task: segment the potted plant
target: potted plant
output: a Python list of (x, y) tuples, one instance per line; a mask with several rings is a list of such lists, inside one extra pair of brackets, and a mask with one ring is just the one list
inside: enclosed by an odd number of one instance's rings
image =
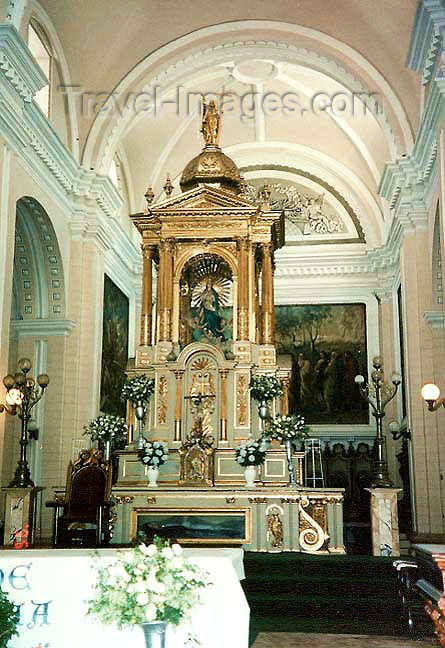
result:
[(124, 402), (129, 401), (133, 404), (136, 418), (138, 422), (138, 433), (137, 448), (142, 449), (144, 439), (142, 431), (142, 422), (146, 413), (146, 406), (155, 389), (155, 379), (149, 377), (145, 374), (140, 375), (126, 380), (121, 391), (121, 398)]
[(168, 448), (164, 442), (158, 441), (151, 442), (144, 439), (142, 448), (138, 450), (138, 458), (147, 468), (147, 473), (149, 480), (149, 486), (153, 487), (157, 487), (157, 480), (159, 473), (159, 467), (165, 463), (168, 459)]
[(129, 550), (119, 551), (115, 562), (98, 568), (94, 599), (88, 600), (88, 612), (104, 624), (114, 623), (121, 629), (127, 626), (140, 625), (143, 629), (147, 648), (162, 648), (165, 644), (165, 633), (168, 622), (176, 626), (187, 618), (191, 610), (200, 600), (200, 590), (209, 584), (205, 574), (197, 566), (183, 558), (181, 545), (177, 544), (169, 545), (168, 541), (155, 537), (152, 545), (141, 544)]
[(280, 382), (274, 375), (253, 375), (249, 384), (251, 397), (259, 403), (258, 411), (261, 419), (265, 420), (268, 415), (267, 403), (275, 398), (283, 395), (283, 390)]
[(255, 487), (256, 467), (263, 464), (266, 456), (266, 448), (263, 443), (250, 440), (245, 443), (241, 444), (235, 448), (236, 456), (236, 461), (245, 468), (244, 473), (247, 487)]
[(111, 447), (119, 448), (125, 446), (127, 439), (127, 426), (126, 421), (122, 418), (114, 415), (106, 414), (101, 414), (84, 427), (84, 435), (89, 435), (92, 441), (97, 441), (104, 449), (105, 460), (109, 461), (111, 456)]
[(264, 437), (269, 441), (274, 439), (285, 445), (289, 476), (289, 485), (296, 486), (292, 461), (292, 446), (295, 442), (308, 436), (308, 429), (305, 424), (304, 417), (298, 414), (291, 414), (289, 415), (278, 415), (269, 421), (264, 430)]
[(0, 648), (6, 648), (11, 638), (18, 634), (19, 612), (15, 605), (10, 601), (7, 594), (0, 590)]

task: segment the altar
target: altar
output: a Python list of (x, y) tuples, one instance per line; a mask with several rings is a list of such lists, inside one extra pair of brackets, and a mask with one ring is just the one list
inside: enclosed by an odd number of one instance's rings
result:
[[(112, 564), (117, 552), (112, 549), (103, 549), (94, 553), (90, 550), (4, 550), (0, 563), (0, 580), (2, 588), (20, 608), (19, 636), (12, 639), (8, 645), (11, 648), (45, 647), (50, 648), (98, 648), (96, 646), (146, 648), (142, 630), (138, 627), (120, 630), (114, 625), (103, 626), (86, 614), (88, 598), (92, 598), (96, 564)], [(200, 648), (248, 648), (249, 624), (249, 608), (239, 581), (243, 575), (241, 550), (210, 549), (186, 549), (183, 556), (208, 573), (209, 584), (204, 590), (201, 604), (194, 609), (189, 623), (181, 624), (177, 629), (168, 627), (166, 639), (166, 648), (176, 648), (187, 645), (187, 637), (190, 633), (199, 643)]]
[[(311, 489), (303, 486), (303, 452), (292, 452), (290, 440), (286, 448), (277, 441), (267, 444), (264, 427), (278, 415), (289, 415), (288, 393), (292, 367), (291, 356), (277, 357), (274, 324), (274, 252), (284, 244), (284, 213), (270, 208), (270, 188), (265, 184), (255, 200), (247, 197), (245, 183), (236, 165), (219, 147), (222, 116), (213, 100), (208, 104), (203, 100), (202, 129), (204, 149), (185, 166), (180, 179), (180, 194), (167, 177), (162, 198), (156, 200), (152, 188), (147, 189), (145, 211), (130, 215), (142, 238), (143, 263), (140, 343), (127, 369), (128, 379), (152, 378), (154, 392), (147, 405), (135, 398), (128, 401), (127, 421), (130, 432), (127, 447), (114, 454), (120, 466), (112, 495), (111, 530), (112, 543), (125, 544), (139, 537), (167, 536), (189, 545), (241, 546), (252, 551), (295, 551), (343, 553), (343, 489)], [(159, 484), (155, 489), (147, 486), (147, 477), (138, 455), (146, 440), (161, 442), (168, 448), (168, 463), (160, 465)], [(255, 440), (268, 447), (253, 488), (246, 489), (242, 466), (236, 461), (236, 449)], [(251, 398), (253, 380), (278, 386), (272, 393)], [(289, 469), (296, 474), (289, 480)]]
[(343, 517), (342, 513), (343, 489), (326, 489), (262, 487), (250, 489), (243, 487), (184, 488), (177, 486), (163, 487), (155, 489), (141, 488), (115, 488), (113, 496), (113, 513), (114, 525), (111, 543), (124, 544), (139, 537), (151, 539), (155, 535), (173, 538), (185, 546), (241, 546), (248, 551), (301, 551), (311, 553), (345, 553), (343, 538)]

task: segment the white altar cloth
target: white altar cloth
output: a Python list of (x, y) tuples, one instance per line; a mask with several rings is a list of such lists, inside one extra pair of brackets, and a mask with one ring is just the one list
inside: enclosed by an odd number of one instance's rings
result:
[[(8, 648), (93, 648), (101, 646), (108, 648), (146, 648), (142, 631), (139, 627), (119, 631), (116, 626), (102, 626), (92, 617), (86, 615), (86, 600), (92, 596), (92, 587), (95, 580), (94, 566), (95, 559), (91, 550), (3, 550), (0, 554), (0, 586), (21, 609), (20, 635), (11, 640)], [(201, 648), (248, 648), (249, 618), (249, 608), (232, 561), (236, 555), (229, 556), (226, 549), (218, 556), (218, 549), (186, 549), (186, 556), (209, 574), (210, 585), (202, 592), (203, 603), (193, 610), (190, 623), (182, 625), (177, 629), (169, 627), (166, 642), (166, 648), (181, 648), (186, 646), (188, 632), (199, 641)], [(101, 561), (112, 562), (117, 552), (113, 548), (98, 551)]]

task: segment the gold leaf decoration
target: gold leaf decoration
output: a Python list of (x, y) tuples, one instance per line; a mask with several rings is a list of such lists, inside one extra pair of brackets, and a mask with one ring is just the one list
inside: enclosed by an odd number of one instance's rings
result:
[(158, 424), (166, 424), (167, 404), (168, 384), (166, 376), (161, 376), (159, 380), (158, 391)]

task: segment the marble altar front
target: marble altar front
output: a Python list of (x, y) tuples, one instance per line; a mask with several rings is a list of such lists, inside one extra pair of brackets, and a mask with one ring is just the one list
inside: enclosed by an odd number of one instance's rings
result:
[(113, 512), (114, 524), (112, 542), (117, 544), (126, 543), (137, 537), (138, 533), (150, 535), (157, 532), (177, 539), (183, 545), (198, 545), (241, 546), (250, 551), (301, 551), (313, 553), (344, 553), (343, 532), (343, 489), (330, 489), (290, 488), (284, 485), (280, 487), (259, 486), (254, 488), (216, 486), (212, 488), (198, 487), (162, 486), (155, 489), (122, 487), (116, 487), (113, 491)]

